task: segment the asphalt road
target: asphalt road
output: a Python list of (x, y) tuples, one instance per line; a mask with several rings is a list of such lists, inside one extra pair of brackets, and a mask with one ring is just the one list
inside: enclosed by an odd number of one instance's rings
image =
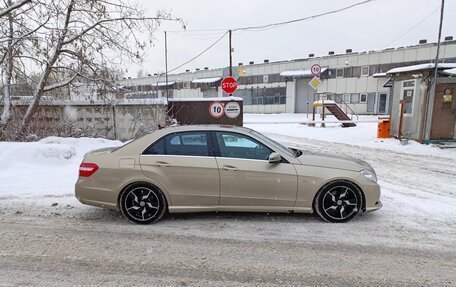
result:
[[(0, 286), (47, 285), (64, 286), (79, 285), (227, 286), (456, 286), (456, 252), (449, 250), (395, 247), (390, 246), (357, 244), (356, 240), (350, 243), (325, 242), (324, 237), (318, 236), (314, 239), (312, 235), (317, 231), (309, 227), (309, 232), (301, 234), (301, 238), (266, 240), (267, 235), (259, 239), (254, 233), (271, 231), (271, 222), (299, 222), (313, 226), (317, 224), (331, 228), (332, 224), (323, 223), (311, 216), (301, 215), (283, 215), (215, 213), (169, 217), (156, 225), (138, 226), (127, 223), (115, 212), (101, 210), (89, 212), (90, 216), (80, 218), (53, 213), (35, 217), (30, 217), (23, 214), (2, 214), (0, 225)], [(254, 222), (257, 228), (235, 238), (223, 238), (224, 229)], [(344, 229), (347, 234), (356, 232), (357, 226), (349, 225)], [(206, 228), (206, 232), (187, 232), (197, 228), (202, 229)]]

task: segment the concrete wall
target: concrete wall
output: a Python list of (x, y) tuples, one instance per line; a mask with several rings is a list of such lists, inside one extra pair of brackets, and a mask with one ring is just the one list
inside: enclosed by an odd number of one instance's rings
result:
[[(128, 140), (140, 135), (157, 129), (159, 125), (166, 126), (167, 116), (167, 106), (159, 104), (148, 105), (130, 104), (124, 105), (46, 105), (40, 106), (31, 123), (28, 132), (30, 134), (36, 134), (39, 138), (52, 135), (102, 137), (110, 139), (117, 139), (123, 141)], [(27, 107), (19, 105), (14, 107), (12, 112), (13, 116), (12, 125), (16, 122), (20, 121)]]

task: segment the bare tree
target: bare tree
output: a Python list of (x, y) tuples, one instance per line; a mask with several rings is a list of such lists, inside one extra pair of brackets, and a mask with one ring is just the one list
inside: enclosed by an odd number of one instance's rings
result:
[[(11, 87), (11, 83), (13, 64), (13, 27), (13, 17), (12, 12), (5, 12), (7, 16), (7, 22), (6, 29), (7, 41), (4, 53), (1, 67), (2, 71), (2, 80), (3, 84), (2, 88), (3, 98), (3, 102), (4, 108), (0, 120), (0, 126), (3, 126), (7, 124), (10, 118), (10, 107)], [(7, 0), (8, 7), (12, 7), (12, 0)]]
[(1, 74), (0, 81), (0, 93), (3, 105), (3, 109), (0, 114), (0, 138), (6, 138), (3, 134), (6, 126), (8, 125), (11, 119), (11, 98), (17, 91), (19, 87), (17, 80), (31, 78), (30, 73), (25, 67), (22, 55), (28, 49), (27, 45), (30, 45), (30, 40), (34, 38), (34, 34), (49, 21), (50, 17), (43, 17), (39, 18), (36, 9), (40, 5), (38, 2), (24, 1), (3, 0), (4, 7), (0, 7), (0, 70)]
[[(31, 1), (19, 0), (2, 0), (7, 2), (6, 8), (0, 10), (13, 18), (13, 32), (4, 37), (0, 34), (0, 43), (5, 42), (4, 53), (0, 54), (2, 63), (10, 63), (2, 66), (3, 93), (11, 94), (11, 78), (14, 73), (25, 75), (38, 74), (38, 78), (28, 78), (34, 87), (31, 101), (17, 129), (19, 133), (24, 133), (27, 126), (32, 120), (39, 106), (40, 101), (45, 94), (69, 85), (75, 81), (81, 81), (107, 84), (114, 82), (113, 74), (109, 72), (118, 69), (127, 63), (140, 61), (144, 58), (146, 48), (154, 40), (153, 35), (162, 21), (175, 21), (183, 24), (181, 19), (173, 17), (164, 11), (158, 11), (154, 16), (146, 16), (141, 6), (128, 0), (87, 0), (83, 1), (69, 0), (35, 0), (29, 5), (25, 5)], [(21, 8), (29, 19), (27, 23), (17, 24), (14, 17), (12, 6)], [(1, 25), (7, 27), (5, 17), (0, 17)], [(15, 26), (22, 29), (20, 33), (14, 31)], [(12, 48), (8, 55), (8, 47)]]
[[(36, 41), (36, 53), (35, 64), (39, 64), (41, 68), (41, 76), (37, 82), (32, 101), (22, 121), (22, 131), (32, 118), (44, 93), (68, 85), (79, 77), (93, 81), (103, 81), (110, 80), (106, 67), (110, 65), (117, 65), (126, 60), (131, 61), (139, 61), (143, 58), (146, 45), (153, 40), (153, 34), (162, 20), (181, 21), (160, 10), (153, 18), (145, 16), (141, 7), (136, 4), (131, 4), (125, 1), (93, 0), (84, 1), (68, 0), (50, 0), (45, 2), (48, 8), (47, 13), (52, 15), (52, 23), (45, 26), (37, 35), (41, 38)], [(63, 74), (69, 75), (58, 82), (49, 85), (50, 74), (55, 74), (55, 78)]]
[(12, 84), (13, 80), (15, 64), (15, 57), (22, 46), (23, 40), (32, 34), (36, 30), (23, 28), (28, 27), (23, 25), (26, 21), (23, 19), (27, 4), (31, 2), (30, 0), (25, 0), (13, 2), (12, 0), (4, 0), (5, 7), (0, 8), (0, 29), (1, 33), (0, 40), (0, 48), (1, 82), (1, 90), (3, 102), (3, 110), (0, 117), (0, 130), (7, 125), (10, 119), (11, 115), (10, 111), (11, 107)]
[(20, 8), (25, 5), (31, 2), (33, 0), (22, 0), (14, 2), (8, 0), (7, 2), (6, 0), (6, 6), (4, 7), (0, 7), (0, 17), (2, 17), (9, 14), (15, 10)]

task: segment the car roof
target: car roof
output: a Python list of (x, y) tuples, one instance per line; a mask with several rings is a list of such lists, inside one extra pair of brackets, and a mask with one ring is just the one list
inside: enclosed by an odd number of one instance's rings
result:
[(191, 125), (173, 126), (161, 129), (163, 130), (161, 131), (168, 132), (186, 131), (203, 130), (211, 130), (232, 131), (239, 131), (249, 133), (253, 130), (243, 127), (231, 125), (219, 125), (213, 124), (215, 125)]

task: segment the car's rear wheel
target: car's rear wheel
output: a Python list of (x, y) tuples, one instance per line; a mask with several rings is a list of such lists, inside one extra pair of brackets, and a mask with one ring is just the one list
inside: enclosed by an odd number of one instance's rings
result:
[(120, 209), (123, 215), (130, 221), (139, 224), (148, 224), (156, 222), (162, 218), (167, 209), (166, 199), (161, 191), (157, 188), (151, 185), (143, 183), (139, 183), (128, 186), (122, 193), (120, 199)]
[(340, 223), (349, 221), (356, 217), (360, 212), (362, 207), (363, 199), (361, 192), (357, 186), (350, 182), (346, 181), (335, 181), (324, 186), (318, 193), (314, 201), (314, 209), (323, 220), (330, 222)]

